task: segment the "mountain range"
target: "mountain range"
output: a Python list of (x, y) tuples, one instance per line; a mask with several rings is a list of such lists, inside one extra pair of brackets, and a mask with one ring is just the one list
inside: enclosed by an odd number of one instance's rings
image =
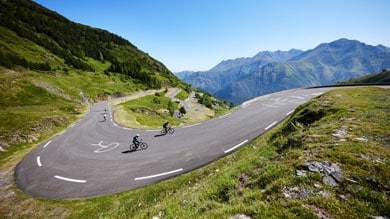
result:
[(327, 85), (381, 71), (390, 68), (390, 48), (381, 45), (375, 46), (368, 45), (358, 41), (343, 38), (329, 43), (323, 43), (312, 49), (305, 51), (294, 49), (287, 51), (263, 51), (250, 58), (239, 58), (232, 60), (223, 61), (208, 71), (194, 72), (187, 71), (175, 73), (179, 78), (195, 87), (205, 90), (221, 99), (235, 104), (239, 104), (254, 97), (289, 89), (313, 86)]

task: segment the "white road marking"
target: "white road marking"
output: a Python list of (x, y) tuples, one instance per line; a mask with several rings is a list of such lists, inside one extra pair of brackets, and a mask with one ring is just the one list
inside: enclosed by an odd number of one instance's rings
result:
[(130, 128), (123, 127), (123, 129), (129, 130), (133, 130)]
[(276, 124), (277, 124), (277, 121), (274, 122), (265, 128), (265, 130), (268, 130), (269, 129)]
[(287, 113), (286, 114), (287, 116), (293, 113), (295, 110), (293, 110)]
[(323, 94), (323, 92), (318, 92), (320, 93), (312, 93), (313, 96), (317, 96)]
[(88, 182), (85, 180), (74, 179), (60, 176), (57, 175), (53, 177), (55, 177), (55, 178), (71, 182), (84, 183)]
[(38, 157), (36, 158), (38, 166), (41, 167), (42, 165), (42, 164), (40, 160), (40, 156), (36, 156)]
[(228, 153), (233, 150), (241, 146), (247, 142), (248, 142), (248, 140), (244, 140), (244, 141), (229, 149), (224, 151), (224, 153)]
[(263, 106), (275, 108), (279, 107), (272, 104), (263, 104)]
[(97, 153), (101, 153), (110, 151), (118, 147), (119, 145), (119, 143), (118, 142), (114, 142), (107, 145), (103, 145), (103, 141), (101, 141), (97, 144), (91, 144), (92, 146), (96, 146), (101, 147), (93, 152)]
[(44, 148), (46, 148), (52, 141), (51, 139), (50, 141), (46, 143), (43, 147)]
[(305, 99), (303, 97), (299, 96), (291, 96), (289, 97), (300, 99)]
[(181, 169), (178, 169), (162, 173), (148, 176), (140, 177), (133, 179), (136, 180), (142, 180), (152, 178), (166, 175), (174, 173), (183, 171), (183, 168), (179, 168)]
[(66, 131), (66, 130), (62, 132), (57, 135), (59, 136), (65, 133)]

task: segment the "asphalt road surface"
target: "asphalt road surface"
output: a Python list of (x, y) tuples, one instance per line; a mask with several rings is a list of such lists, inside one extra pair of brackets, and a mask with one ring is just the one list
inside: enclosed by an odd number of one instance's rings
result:
[[(314, 97), (334, 88), (317, 88), (290, 90), (260, 97), (242, 104), (241, 108), (227, 115), (199, 124), (180, 128), (176, 126), (174, 135), (160, 136), (160, 130), (134, 130), (118, 126), (112, 120), (112, 114), (106, 101), (92, 106), (86, 116), (73, 126), (38, 147), (26, 156), (17, 166), (15, 170), (15, 178), (17, 186), (23, 191), (37, 197), (52, 199), (72, 199), (102, 196), (130, 190), (144, 186), (191, 171), (228, 154), (247, 144), (263, 133), (272, 128), (293, 112), (296, 107)], [(145, 150), (130, 152), (128, 147), (136, 133), (140, 134), (142, 139), (150, 146)], [(104, 109), (108, 109), (106, 122), (104, 120)]]

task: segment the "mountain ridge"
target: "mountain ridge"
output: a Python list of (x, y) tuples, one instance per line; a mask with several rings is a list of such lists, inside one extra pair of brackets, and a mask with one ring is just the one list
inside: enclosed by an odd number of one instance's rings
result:
[[(152, 88), (159, 88), (177, 82), (177, 78), (160, 62), (139, 49), (126, 39), (102, 29), (96, 28), (73, 22), (65, 17), (38, 4), (32, 1), (22, 0), (9, 1), (0, 0), (0, 26), (14, 32), (17, 36), (25, 39), (44, 48), (54, 56), (60, 58), (55, 63), (43, 56), (29, 57), (21, 52), (15, 52), (11, 46), (3, 43), (1, 53), (2, 60), (1, 64), (9, 68), (16, 66), (21, 66), (38, 70), (62, 70), (72, 68), (88, 71), (97, 71), (96, 66), (87, 59), (92, 59), (104, 63), (110, 63), (107, 68), (103, 69), (105, 73), (114, 72), (128, 76), (129, 80), (134, 80)], [(35, 67), (36, 63), (41, 64), (41, 68)]]
[[(283, 60), (282, 51), (269, 52), (269, 51), (260, 52), (252, 58), (241, 58), (240, 62), (234, 63), (234, 60), (220, 62), (217, 66), (230, 64), (231, 68), (225, 68), (226, 70), (217, 72), (213, 70), (215, 67), (208, 71), (183, 74), (179, 73), (175, 73), (179, 78), (195, 87), (203, 89), (226, 101), (238, 104), (257, 96), (288, 89), (311, 86), (326, 85), (372, 73), (376, 73), (390, 67), (390, 49), (382, 45), (374, 46), (368, 45), (357, 40), (351, 40), (342, 38), (329, 43), (322, 43), (312, 49), (304, 51), (292, 49), (286, 52)], [(246, 60), (243, 64), (241, 60)], [(220, 83), (226, 79), (225, 83)]]

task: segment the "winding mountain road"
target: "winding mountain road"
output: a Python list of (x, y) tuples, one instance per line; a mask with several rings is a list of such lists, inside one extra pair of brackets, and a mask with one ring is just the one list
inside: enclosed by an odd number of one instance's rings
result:
[[(250, 142), (263, 133), (272, 128), (286, 117), (292, 113), (297, 106), (322, 93), (335, 88), (316, 88), (291, 90), (262, 96), (242, 104), (241, 108), (227, 115), (199, 124), (176, 129), (173, 135), (160, 136), (160, 130), (134, 130), (118, 126), (112, 119), (111, 111), (107, 110), (107, 121), (103, 120), (104, 109), (109, 109), (108, 102), (99, 103), (92, 106), (86, 116), (73, 126), (37, 148), (27, 155), (17, 166), (15, 170), (15, 178), (17, 186), (23, 191), (37, 197), (52, 199), (71, 199), (95, 197), (127, 191), (179, 175), (191, 171), (230, 153)], [(129, 152), (129, 142), (137, 132), (149, 145), (149, 149), (133, 152)]]

